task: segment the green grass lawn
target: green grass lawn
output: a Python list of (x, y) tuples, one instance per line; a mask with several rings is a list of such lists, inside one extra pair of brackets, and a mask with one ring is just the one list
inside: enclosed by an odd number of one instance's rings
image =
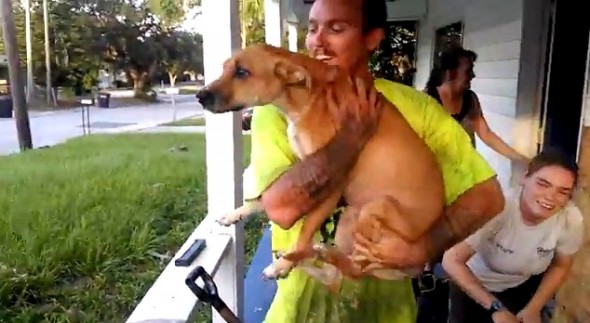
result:
[[(197, 134), (127, 134), (123, 135), (95, 135), (72, 140), (62, 145), (16, 155), (0, 157), (0, 215), (0, 322), (123, 322), (151, 285), (169, 260), (162, 261), (154, 253), (172, 256), (205, 215), (206, 210), (204, 136)], [(247, 224), (247, 257), (251, 255), (262, 232), (263, 221), (260, 217)], [(186, 145), (189, 151), (171, 151), (170, 147)], [(249, 151), (249, 139), (245, 139), (245, 152)]]
[(169, 122), (161, 125), (164, 126), (205, 126), (206, 124), (205, 117), (192, 117), (188, 118), (182, 119), (175, 121)]
[(184, 95), (192, 94), (196, 94), (198, 91), (199, 90), (195, 87), (196, 88), (186, 87), (184, 88), (180, 88), (179, 90), (179, 94)]

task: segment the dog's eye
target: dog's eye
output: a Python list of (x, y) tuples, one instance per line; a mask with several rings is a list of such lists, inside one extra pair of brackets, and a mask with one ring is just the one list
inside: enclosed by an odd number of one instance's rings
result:
[(245, 78), (249, 76), (250, 74), (251, 73), (247, 70), (241, 67), (236, 67), (235, 71), (234, 72), (234, 76), (237, 78)]

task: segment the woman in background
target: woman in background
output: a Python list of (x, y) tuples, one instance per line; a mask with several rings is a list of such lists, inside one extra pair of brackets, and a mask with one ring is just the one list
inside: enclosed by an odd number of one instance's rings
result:
[(479, 100), (476, 94), (470, 90), (471, 80), (475, 77), (474, 70), (474, 64), (477, 58), (477, 53), (458, 46), (452, 46), (440, 53), (436, 60), (425, 89), (428, 94), (439, 102), (456, 121), (460, 123), (470, 136), (475, 146), (475, 134), (489, 147), (499, 154), (513, 161), (527, 164), (529, 159), (511, 147), (505, 142), (490, 128), (483, 115)]

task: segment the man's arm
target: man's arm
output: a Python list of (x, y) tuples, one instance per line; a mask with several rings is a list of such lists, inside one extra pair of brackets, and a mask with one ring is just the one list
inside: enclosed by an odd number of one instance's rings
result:
[(442, 258), (444, 252), (472, 234), (502, 211), (504, 207), (504, 198), (499, 184), (494, 177), (475, 185), (464, 193), (446, 209), (444, 214), (423, 237), (413, 243), (408, 242), (398, 237), (388, 237), (389, 243), (384, 246), (379, 245), (356, 232), (354, 241), (358, 244), (357, 248), (363, 256), (367, 256), (366, 250), (370, 250), (374, 255), (369, 255), (369, 259), (373, 256), (379, 259), (384, 259), (384, 263), (391, 268), (402, 269), (421, 267), (425, 264)]
[(332, 139), (325, 146), (303, 160), (296, 163), (276, 180), (262, 195), (261, 201), (269, 218), (283, 229), (290, 229), (303, 215), (311, 210), (327, 197), (334, 188), (342, 183), (356, 162), (358, 155), (374, 132), (382, 107), (378, 104), (379, 96), (374, 88), (368, 91), (358, 82), (356, 99), (345, 102), (351, 106), (340, 111), (344, 111), (342, 127)]
[(505, 201), (501, 187), (496, 177), (493, 177), (472, 187), (460, 196), (456, 201), (446, 208), (444, 216), (438, 220), (425, 237), (423, 243), (424, 251), (422, 259), (417, 259), (418, 264), (427, 262), (441, 257), (445, 251), (475, 232), (486, 223), (503, 210)]

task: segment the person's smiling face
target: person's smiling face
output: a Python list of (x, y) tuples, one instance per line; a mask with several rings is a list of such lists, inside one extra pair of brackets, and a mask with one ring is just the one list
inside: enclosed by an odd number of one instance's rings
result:
[(364, 33), (363, 25), (362, 0), (316, 0), (312, 6), (309, 15), (308, 30), (306, 38), (306, 45), (309, 55), (331, 65), (336, 65), (348, 71), (355, 71), (359, 68), (367, 68), (369, 53), (378, 46), (383, 34), (383, 30), (377, 29)]
[(523, 220), (528, 223), (535, 224), (539, 223), (549, 218), (561, 210), (571, 199), (576, 180), (575, 174), (571, 171), (563, 167), (556, 165), (549, 165), (541, 168), (531, 174), (528, 174), (522, 181), (522, 192), (520, 202), (521, 209), (523, 214)]

